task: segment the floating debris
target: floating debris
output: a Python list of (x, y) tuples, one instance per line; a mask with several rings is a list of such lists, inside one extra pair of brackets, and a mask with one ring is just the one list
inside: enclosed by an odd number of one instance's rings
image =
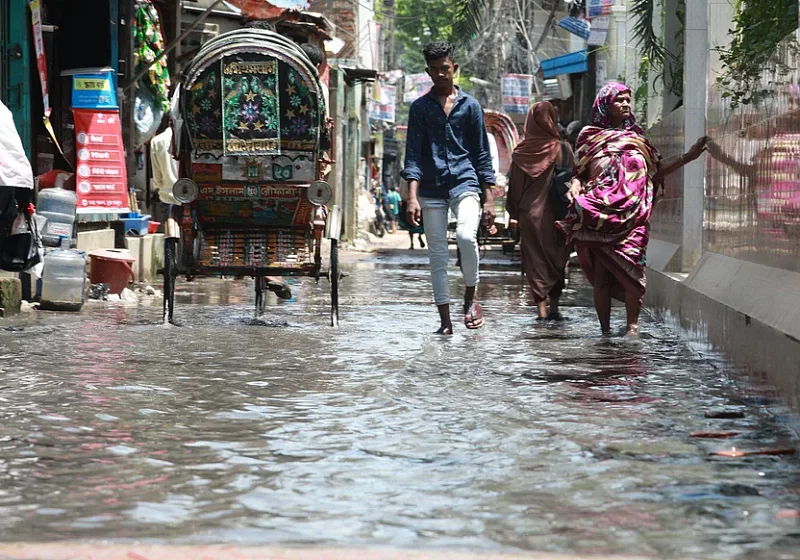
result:
[(745, 413), (741, 411), (737, 410), (712, 410), (706, 412), (705, 415), (706, 418), (715, 419), (739, 419), (745, 417)]
[(715, 432), (699, 431), (690, 433), (690, 437), (696, 438), (711, 439), (722, 439), (734, 437), (740, 435), (741, 432), (734, 431), (720, 432)]
[(91, 284), (89, 289), (89, 293), (88, 295), (89, 299), (106, 301), (108, 299), (109, 291), (110, 287), (108, 283), (98, 283), (96, 284)]
[(800, 519), (800, 511), (793, 509), (785, 509), (787, 510), (782, 510), (777, 513), (776, 516), (777, 519)]
[(761, 455), (766, 456), (771, 456), (792, 455), (796, 453), (796, 448), (781, 448), (767, 449), (748, 451), (738, 450), (733, 448), (730, 450), (711, 452), (710, 455), (734, 458), (740, 457)]

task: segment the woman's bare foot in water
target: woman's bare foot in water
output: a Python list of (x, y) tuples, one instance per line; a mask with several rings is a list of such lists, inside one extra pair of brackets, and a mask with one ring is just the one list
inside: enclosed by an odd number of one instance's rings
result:
[(625, 337), (638, 337), (639, 335), (639, 329), (638, 324), (631, 324), (626, 327), (625, 331), (622, 336)]

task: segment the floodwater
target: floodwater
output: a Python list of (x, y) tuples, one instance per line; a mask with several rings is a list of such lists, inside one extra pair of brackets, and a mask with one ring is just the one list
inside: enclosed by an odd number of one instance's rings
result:
[[(800, 540), (800, 459), (797, 455), (720, 457), (709, 453), (734, 448), (746, 451), (798, 447), (797, 417), (787, 412), (772, 391), (659, 322), (645, 320), (640, 341), (599, 337), (588, 291), (575, 270), (566, 301), (567, 323), (535, 323), (520, 274), (499, 255), (492, 258), (480, 289), (488, 326), (472, 333), (459, 324), (453, 338), (438, 338), (423, 251), (372, 256), (345, 266), (340, 329), (328, 328), (327, 281), (296, 280), (294, 300), (282, 304), (271, 298), (263, 320), (252, 320), (252, 282), (217, 279), (178, 284), (176, 316), (182, 327), (162, 325), (160, 300), (129, 304), (90, 302), (80, 314), (37, 312), (0, 324), (3, 375), (0, 390), (0, 540), (110, 539), (161, 542), (518, 550), (716, 558), (796, 558)], [(696, 431), (740, 433), (723, 440), (690, 437)], [(705, 412), (722, 410), (742, 418), (708, 419)]]

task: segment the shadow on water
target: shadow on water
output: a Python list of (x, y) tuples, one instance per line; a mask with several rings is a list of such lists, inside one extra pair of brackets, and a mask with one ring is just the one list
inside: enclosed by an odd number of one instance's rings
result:
[[(630, 553), (666, 557), (743, 558), (789, 558), (796, 554), (800, 500), (800, 463), (795, 455), (717, 456), (718, 451), (796, 448), (796, 419), (765, 386), (745, 384), (734, 365), (698, 351), (661, 323), (644, 318), (645, 337), (633, 342), (598, 336), (588, 288), (574, 276), (565, 295), (565, 323), (538, 323), (521, 276), (512, 266), (492, 266), (479, 286), (488, 326), (474, 332), (457, 323), (454, 337), (435, 337), (436, 319), (421, 251), (412, 257), (384, 255), (349, 266), (341, 297), (342, 328), (330, 329), (328, 283), (294, 280), (295, 301), (281, 302), (268, 294), (266, 315), (254, 319), (252, 281), (206, 280), (178, 284), (176, 315), (180, 328), (161, 324), (161, 301), (147, 299), (134, 306), (90, 303), (80, 315), (39, 312), (13, 321), (0, 331), (3, 360), (0, 454), (0, 532), (6, 540), (101, 538), (256, 544), (423, 547), (483, 550), (531, 549), (576, 553)], [(727, 434), (725, 439), (692, 437), (697, 434)], [(616, 308), (613, 319), (619, 325), (624, 312)]]

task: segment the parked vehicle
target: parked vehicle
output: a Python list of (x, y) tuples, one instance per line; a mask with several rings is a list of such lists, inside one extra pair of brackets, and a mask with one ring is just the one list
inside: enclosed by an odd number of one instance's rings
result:
[[(329, 136), (324, 99), (316, 68), (298, 44), (274, 32), (258, 29), (242, 29), (220, 35), (203, 46), (186, 69), (180, 91), (181, 114), (184, 124), (179, 138), (180, 176), (172, 191), (180, 206), (173, 206), (165, 226), (164, 309), (166, 318), (172, 321), (179, 264), (190, 278), (196, 275), (247, 276), (255, 278), (255, 302), (257, 314), (264, 312), (264, 292), (271, 276), (327, 277), (330, 282), (332, 327), (338, 324), (338, 293), (339, 283), (338, 244), (342, 221), (340, 208), (327, 206), (333, 196), (331, 186), (322, 179), (322, 153)], [(331, 241), (327, 267), (323, 267), (322, 250), (324, 238)]]
[(382, 204), (374, 204), (375, 214), (370, 226), (373, 234), (380, 238), (384, 237), (388, 230), (387, 225), (388, 220), (386, 218)]
[[(505, 113), (489, 110), (484, 110), (484, 118), (488, 132), (496, 181), (494, 192), (496, 218), (494, 226), (489, 232), (481, 228), (479, 235), (481, 244), (498, 244), (502, 243), (505, 251), (513, 248), (517, 241), (516, 223), (511, 220), (506, 210), (506, 199), (508, 184), (508, 175), (511, 164), (511, 157), (514, 149), (519, 141), (519, 137), (516, 127), (510, 117)], [(455, 244), (455, 223), (451, 218), (450, 225), (450, 241)]]

